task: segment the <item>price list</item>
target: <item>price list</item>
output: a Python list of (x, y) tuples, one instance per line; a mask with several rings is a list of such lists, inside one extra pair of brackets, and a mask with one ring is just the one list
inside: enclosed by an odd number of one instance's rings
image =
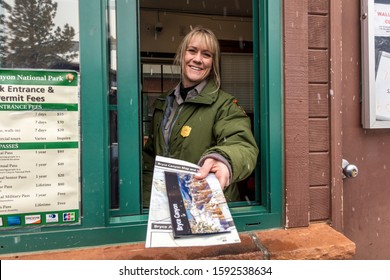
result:
[(1, 70), (0, 75), (0, 220), (0, 226), (4, 228), (26, 226), (38, 226), (62, 224), (66, 223), (70, 224), (79, 223), (80, 187), (80, 152), (79, 147), (80, 131), (78, 79), (77, 72), (69, 71), (29, 71)]

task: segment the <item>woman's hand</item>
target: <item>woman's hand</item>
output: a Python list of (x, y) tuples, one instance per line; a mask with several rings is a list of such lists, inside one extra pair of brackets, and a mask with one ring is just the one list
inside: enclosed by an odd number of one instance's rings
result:
[(196, 175), (195, 176), (196, 179), (200, 180), (205, 178), (210, 172), (214, 173), (220, 184), (222, 189), (224, 190), (229, 184), (230, 173), (228, 167), (222, 162), (212, 158), (207, 158), (209, 159), (206, 159)]

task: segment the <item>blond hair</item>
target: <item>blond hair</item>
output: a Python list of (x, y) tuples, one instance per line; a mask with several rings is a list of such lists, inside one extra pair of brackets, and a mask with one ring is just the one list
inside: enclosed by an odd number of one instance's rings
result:
[(203, 27), (199, 26), (192, 29), (184, 38), (178, 48), (175, 58), (175, 64), (180, 66), (183, 74), (183, 69), (184, 65), (183, 64), (184, 58), (187, 48), (191, 41), (194, 37), (199, 36), (204, 43), (206, 47), (212, 54), (212, 59), (213, 61), (212, 66), (212, 70), (210, 73), (210, 75), (213, 79), (216, 85), (217, 89), (219, 89), (221, 84), (220, 75), (220, 48), (218, 40), (214, 33), (210, 29)]

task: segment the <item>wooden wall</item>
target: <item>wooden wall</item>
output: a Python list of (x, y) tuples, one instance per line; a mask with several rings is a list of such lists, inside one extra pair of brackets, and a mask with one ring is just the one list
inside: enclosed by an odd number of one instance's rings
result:
[(310, 166), (309, 170), (310, 174), (310, 220), (322, 220), (330, 218), (330, 170), (329, 115), (329, 15), (329, 0), (309, 0), (308, 11), (308, 30), (309, 38), (308, 42), (309, 62), (309, 77), (308, 81), (309, 89), (309, 148)]
[(331, 201), (330, 182), (329, 99), (329, 0), (290, 0), (284, 2), (284, 83), (285, 143), (285, 173), (286, 227), (292, 227), (307, 226), (311, 221), (328, 220), (330, 216), (330, 205)]

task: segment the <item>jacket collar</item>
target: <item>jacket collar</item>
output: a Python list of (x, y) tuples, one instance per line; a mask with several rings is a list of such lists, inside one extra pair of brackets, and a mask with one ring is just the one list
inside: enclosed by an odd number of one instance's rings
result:
[[(197, 86), (194, 89), (198, 90), (199, 88), (200, 91), (197, 95), (190, 99), (188, 99), (185, 101), (189, 103), (193, 103), (204, 104), (209, 105), (215, 102), (217, 99), (219, 91), (217, 88), (215, 83), (213, 79), (209, 79), (211, 80), (206, 80), (202, 82)], [(178, 84), (174, 90), (167, 92), (158, 98), (160, 100), (164, 100), (169, 99), (168, 96), (176, 97), (176, 93), (180, 95), (178, 90), (180, 90), (180, 84)]]
[(218, 94), (219, 90), (217, 88), (213, 79), (209, 79), (211, 80), (208, 80), (206, 85), (204, 85), (201, 91), (193, 98), (188, 100), (188, 102), (192, 103), (207, 104), (209, 105), (215, 102), (218, 96)]
[[(188, 92), (188, 95), (186, 101), (196, 98), (197, 95), (204, 89), (208, 82), (207, 80), (203, 80), (202, 82), (197, 85), (192, 89)], [(176, 87), (171, 95), (174, 95), (177, 103), (180, 105), (180, 104), (184, 103), (184, 102), (181, 97), (180, 93), (181, 87), (181, 83), (179, 83)]]

